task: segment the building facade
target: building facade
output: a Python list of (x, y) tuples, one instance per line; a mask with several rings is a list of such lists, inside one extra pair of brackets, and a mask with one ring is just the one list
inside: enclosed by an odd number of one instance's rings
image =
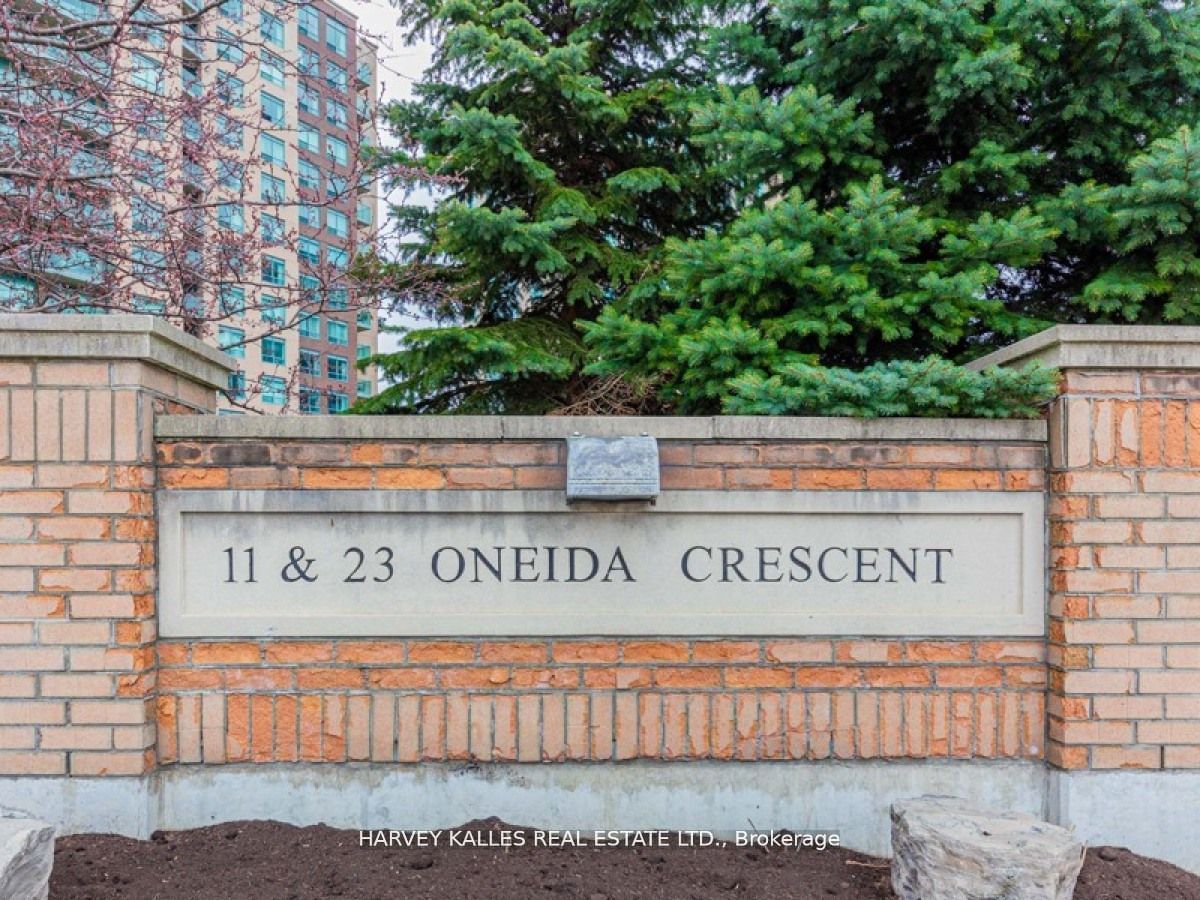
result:
[[(50, 268), (51, 291), (64, 294), (66, 306), (82, 312), (128, 309), (162, 314), (239, 360), (222, 401), (222, 412), (336, 413), (374, 392), (375, 370), (358, 370), (357, 361), (375, 353), (378, 340), (378, 305), (361, 291), (349, 271), (358, 252), (371, 247), (379, 218), (375, 183), (364, 175), (364, 147), (376, 146), (377, 59), (374, 46), (358, 35), (356, 16), (328, 0), (282, 4), (258, 0), (227, 0), (215, 9), (193, 0), (165, 0), (146, 6), (148, 26), (122, 41), (113, 58), (123, 74), (113, 79), (101, 110), (96, 144), (112, 168), (131, 167), (105, 209), (123, 246), (92, 254), (84, 249)], [(0, 304), (10, 309), (35, 306), (61, 309), (64, 303), (44, 304), (45, 286), (17, 271), (0, 274)], [(52, 0), (45, 8), (64, 21), (89, 21), (104, 16), (104, 5), (74, 0)], [(143, 101), (162, 110), (141, 120), (128, 110)], [(27, 65), (23, 76), (45, 91), (46, 75)], [(197, 18), (174, 25), (170, 19), (190, 13)]]

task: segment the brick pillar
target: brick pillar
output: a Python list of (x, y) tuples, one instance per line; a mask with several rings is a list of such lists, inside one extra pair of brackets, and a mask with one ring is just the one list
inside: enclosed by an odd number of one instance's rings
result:
[(1063, 770), (1162, 769), (1200, 768), (1200, 328), (1101, 326), (1059, 326), (980, 361), (1019, 364), (1036, 359), (1062, 370), (1062, 393), (1051, 409), (1050, 434), (1051, 449), (1049, 641), (1048, 761)]
[(224, 355), (148, 316), (2, 315), (0, 319), (0, 775), (138, 775), (154, 767), (155, 618), (154, 415), (158, 412), (212, 412), (229, 368)]

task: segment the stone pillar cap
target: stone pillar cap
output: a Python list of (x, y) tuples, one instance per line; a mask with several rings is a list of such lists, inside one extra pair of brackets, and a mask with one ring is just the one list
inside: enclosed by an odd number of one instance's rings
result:
[(136, 360), (151, 363), (205, 386), (222, 389), (227, 386), (227, 373), (237, 368), (233, 358), (155, 316), (126, 314), (95, 315), (23, 313), (0, 314), (0, 359), (10, 358), (46, 361), (70, 359), (105, 360)]
[(976, 371), (992, 366), (1011, 366), (1037, 362), (1055, 368), (1102, 369), (1200, 369), (1200, 327), (1156, 325), (1058, 325), (970, 362), (967, 367)]

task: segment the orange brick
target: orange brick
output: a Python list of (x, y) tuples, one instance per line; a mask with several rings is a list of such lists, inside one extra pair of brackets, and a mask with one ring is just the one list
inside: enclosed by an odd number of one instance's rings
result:
[(566, 473), (565, 468), (557, 466), (540, 466), (536, 467), (520, 467), (515, 469), (515, 486), (519, 489), (554, 490), (560, 490), (564, 488), (566, 483)]
[(726, 470), (726, 484), (729, 489), (754, 489), (791, 490), (793, 486), (793, 470), (784, 468), (743, 468), (731, 467)]
[(273, 641), (265, 645), (265, 662), (270, 663), (295, 663), (328, 662), (333, 659), (333, 643), (328, 641)]
[(688, 644), (683, 641), (630, 641), (623, 644), (622, 652), (623, 659), (627, 662), (687, 662), (689, 658), (689, 651)]
[(474, 660), (475, 654), (475, 647), (472, 643), (444, 641), (432, 641), (428, 642), (415, 642), (410, 645), (408, 658), (410, 662), (425, 662), (439, 664), (450, 662), (462, 662)]
[(322, 751), (324, 760), (331, 762), (343, 762), (346, 756), (346, 698), (340, 695), (325, 695), (322, 724)]
[(511, 678), (510, 670), (505, 667), (481, 667), (479, 668), (444, 668), (439, 671), (438, 676), (441, 685), (446, 688), (455, 689), (472, 689), (493, 688), (507, 684)]
[(933, 470), (921, 469), (903, 469), (891, 470), (873, 469), (866, 472), (866, 486), (870, 489), (893, 490), (924, 490), (933, 488), (934, 476)]
[(873, 687), (926, 687), (932, 685), (932, 677), (930, 671), (924, 667), (914, 666), (888, 666), (886, 667), (871, 667), (864, 669), (866, 683)]
[(435, 687), (435, 671), (430, 668), (391, 668), (387, 669), (372, 669), (367, 673), (370, 687), (394, 690), (426, 689)]
[(857, 489), (864, 486), (866, 477), (864, 471), (851, 469), (796, 469), (794, 473), (794, 485), (797, 490), (844, 489)]
[(828, 641), (772, 641), (767, 643), (765, 655), (768, 662), (779, 663), (805, 663), (828, 662), (832, 661), (833, 655), (832, 643)]
[(405, 646), (403, 641), (343, 641), (338, 646), (337, 657), (340, 662), (369, 664), (374, 663), (385, 663), (396, 664), (404, 661), (405, 653)]
[(360, 469), (352, 468), (308, 468), (301, 470), (301, 483), (305, 488), (346, 489), (359, 489), (371, 487), (373, 474), (371, 469), (367, 468)]
[[(421, 728), (420, 732), (421, 746), (421, 760), (439, 760), (446, 757), (446, 732), (445, 728), (446, 700), (442, 697), (425, 696), (421, 698)], [(401, 712), (404, 711), (403, 703), (406, 698), (401, 698)], [(402, 715), (400, 721), (405, 722)], [(405, 733), (402, 729), (401, 734)]]
[(653, 677), (656, 685), (664, 687), (712, 688), (721, 686), (721, 671), (716, 668), (678, 667), (663, 667), (655, 670)]
[(752, 760), (759, 758), (759, 740), (760, 724), (758, 702), (758, 697), (752, 693), (740, 693), (735, 695), (735, 742), (734, 751), (737, 759)]
[(496, 696), (493, 702), (493, 727), (491, 757), (498, 761), (516, 761), (518, 757), (517, 748), (517, 705), (516, 698), (509, 696)]
[(905, 654), (908, 659), (916, 661), (933, 662), (960, 662), (970, 660), (972, 655), (972, 644), (965, 642), (930, 641), (917, 641), (905, 645)]
[(660, 471), (660, 481), (662, 490), (678, 490), (719, 489), (724, 486), (724, 471), (719, 468), (695, 468), (688, 466), (671, 466), (663, 465)]
[(591, 642), (557, 641), (552, 646), (552, 658), (557, 662), (615, 662), (619, 655), (619, 648), (616, 642)]
[(794, 683), (793, 669), (779, 667), (743, 666), (726, 668), (724, 674), (725, 685), (732, 688), (739, 688), (792, 687)]
[(365, 673), (359, 669), (317, 668), (302, 668), (296, 670), (296, 680), (297, 686), (300, 690), (323, 689), (352, 689), (365, 687)]
[(483, 642), (480, 647), (480, 661), (491, 663), (543, 663), (547, 661), (549, 654), (548, 644), (541, 642), (524, 642), (508, 641), (506, 642)]
[(733, 662), (755, 662), (759, 659), (760, 647), (757, 641), (697, 641), (693, 646), (693, 658), (698, 662), (710, 661)]
[(855, 667), (837, 666), (815, 666), (811, 667), (798, 667), (795, 671), (795, 682), (797, 687), (852, 687), (861, 685), (863, 678), (863, 673), (861, 669)]
[(1098, 746), (1091, 749), (1091, 764), (1094, 769), (1161, 769), (1161, 750), (1155, 747), (1138, 747)]
[(453, 488), (497, 489), (510, 488), (514, 486), (514, 470), (510, 468), (492, 467), (485, 468), (467, 467), (453, 467), (446, 470), (446, 487)]
[(260, 662), (260, 650), (258, 644), (247, 642), (199, 642), (193, 645), (192, 656), (194, 664), (243, 664)]
[(561, 694), (551, 694), (542, 698), (542, 737), (541, 758), (545, 761), (562, 761), (566, 755), (566, 710), (565, 697)]
[(226, 759), (231, 762), (247, 761), (250, 757), (250, 696), (245, 694), (229, 695), (226, 700), (227, 721), (226, 734)]
[(164, 468), (159, 475), (161, 487), (172, 489), (199, 488), (212, 489), (225, 488), (229, 486), (229, 470), (222, 468)]
[(323, 758), (322, 735), (323, 704), (321, 696), (307, 695), (299, 697), (298, 744), (298, 758), (303, 761), (318, 761)]
[(998, 490), (1001, 486), (1000, 473), (995, 471), (962, 469), (964, 470), (941, 470), (936, 473), (936, 488), (944, 490)]
[(380, 468), (375, 470), (376, 487), (392, 489), (438, 489), (444, 487), (446, 483), (446, 478), (442, 470), (427, 468)]
[(999, 686), (1002, 681), (1002, 669), (994, 666), (949, 666), (936, 669), (937, 684), (941, 687), (985, 687)]
[(902, 658), (902, 646), (895, 642), (863, 641), (840, 641), (834, 643), (834, 658), (840, 662), (854, 662), (879, 663), (898, 660)]
[(573, 760), (586, 760), (590, 754), (590, 712), (588, 694), (573, 694), (567, 696), (565, 710), (566, 758)]

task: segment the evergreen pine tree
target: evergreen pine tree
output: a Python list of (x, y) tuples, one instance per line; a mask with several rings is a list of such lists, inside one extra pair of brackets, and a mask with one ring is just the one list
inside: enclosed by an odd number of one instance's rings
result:
[(395, 210), (400, 229), (413, 235), (403, 264), (422, 266), (432, 287), (408, 301), (437, 325), (404, 334), (400, 351), (380, 358), (380, 367), (396, 384), (358, 407), (367, 412), (539, 413), (569, 403), (588, 380), (581, 373), (586, 353), (576, 322), (594, 318), (599, 309), (653, 269), (665, 236), (698, 234), (726, 201), (719, 184), (705, 185), (700, 155), (688, 142), (688, 101), (711, 78), (696, 50), (702, 35), (699, 4), (685, 0), (554, 0), (546, 3), (402, 0), (396, 6), (410, 38), (429, 37), (436, 45), (434, 61), (409, 101), (391, 105), (390, 126), (406, 149), (397, 160), (450, 180), (432, 211), (416, 204)]
[(670, 240), (659, 270), (586, 325), (593, 372), (633, 372), (659, 380), (663, 399), (680, 412), (998, 415), (1027, 412), (1053, 389), (1048, 372), (975, 374), (937, 360), (960, 362), (1058, 322), (1200, 322), (1197, 298), (1197, 142), (1188, 127), (1200, 119), (1200, 33), (1195, 6), (1150, 0), (874, 0), (789, 0), (761, 4), (713, 36), (730, 76), (720, 95), (695, 106), (695, 140), (736, 194), (737, 216), (699, 236)]

